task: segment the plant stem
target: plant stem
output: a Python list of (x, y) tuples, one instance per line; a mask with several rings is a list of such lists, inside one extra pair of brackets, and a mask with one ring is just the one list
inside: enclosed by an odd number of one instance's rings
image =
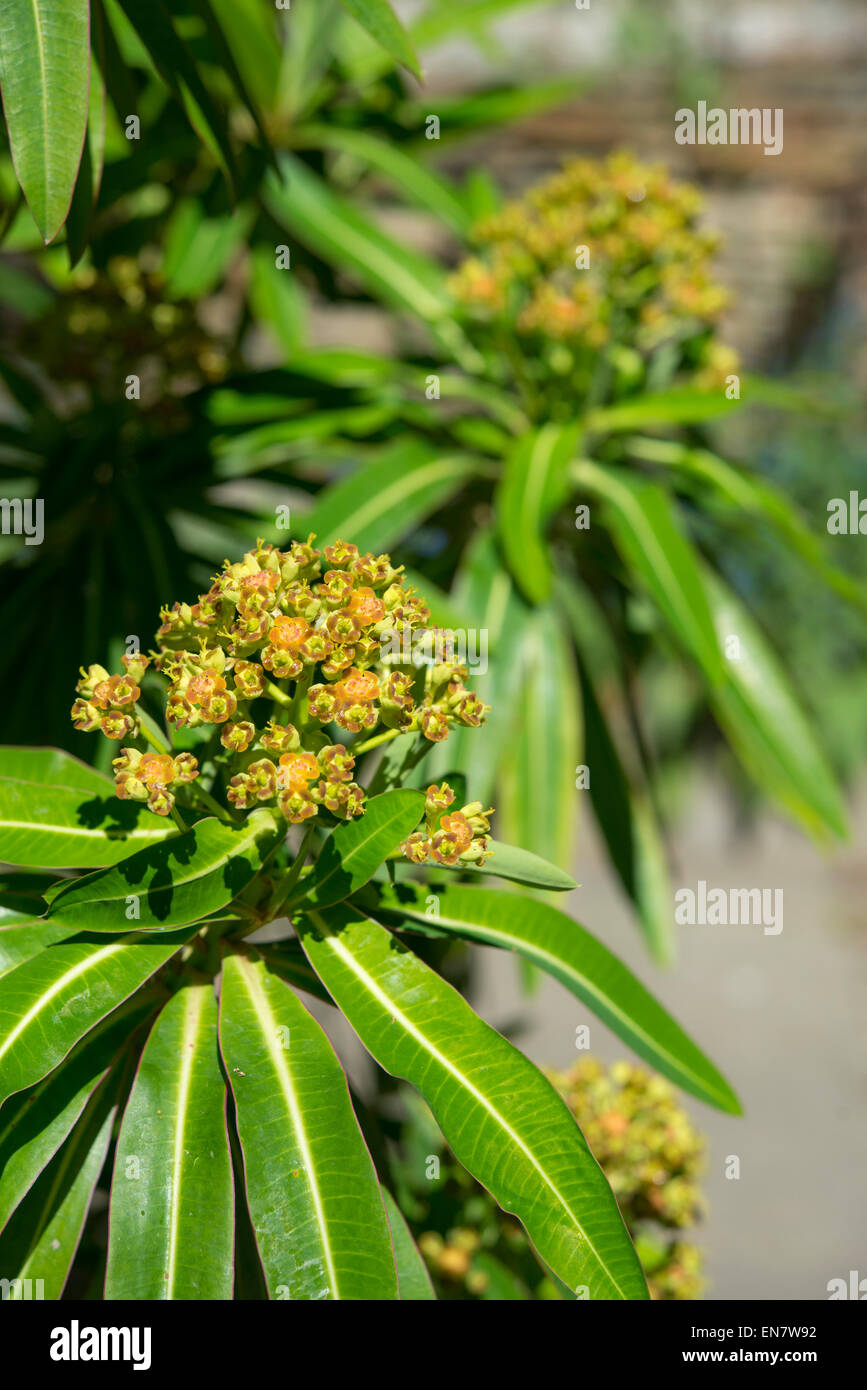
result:
[(194, 794), (201, 800), (203, 804), (221, 819), (231, 824), (237, 824), (238, 820), (196, 781), (193, 785)]
[(297, 882), (307, 857), (312, 836), (316, 827), (311, 823), (305, 831), (296, 857), (289, 869), (286, 877), (278, 887), (268, 904), (264, 914), (265, 921), (272, 921), (276, 919), (287, 902)]
[(368, 740), (364, 743), (356, 747), (351, 748), (352, 756), (359, 756), (386, 742), (398, 737), (400, 733), (405, 731), (395, 729), (391, 729), (384, 733), (376, 736)]
[(265, 690), (271, 697), (274, 701), (284, 707), (291, 707), (293, 702), (291, 697), (281, 690), (274, 682), (267, 680), (265, 683)]
[(158, 739), (149, 728), (142, 717), (143, 712), (137, 703), (134, 707), (140, 718), (140, 733), (145, 739), (158, 753), (165, 754), (170, 754), (170, 750), (168, 746)]
[(173, 804), (171, 812), (172, 817), (181, 832), (186, 833), (189, 827), (186, 824), (177, 806)]

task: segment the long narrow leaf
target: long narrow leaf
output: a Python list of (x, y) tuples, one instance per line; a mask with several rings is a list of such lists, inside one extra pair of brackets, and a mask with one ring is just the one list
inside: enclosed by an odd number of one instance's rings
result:
[(0, 83), (12, 157), (16, 173), (38, 229), (46, 243), (53, 241), (66, 219), (77, 176), (87, 127), (88, 99), (90, 10), (88, 0), (0, 0)]
[(591, 1298), (642, 1299), (648, 1296), (643, 1274), (608, 1185), (566, 1107), (535, 1066), (472, 1012), (462, 997), (389, 932), (348, 908), (338, 908), (300, 921), (301, 941), (314, 967), (369, 1051), (386, 1070), (411, 1082), (423, 1094), (456, 1158), (490, 1191), (500, 1205), (520, 1218), (541, 1256), (572, 1289), (585, 1285)]
[(233, 1179), (226, 1125), (226, 1088), (220, 1071), (217, 1038), (217, 1007), (211, 982), (184, 986), (162, 1010), (145, 1045), (121, 1125), (115, 1159), (110, 1208), (110, 1229), (105, 1294), (107, 1299), (138, 1300), (231, 1300), (233, 1285)]
[(220, 1045), (236, 1103), (238, 1131), (243, 1151), (247, 1199), (271, 1299), (398, 1299), (397, 1280), (383, 1201), (373, 1166), (352, 1110), (345, 1075), (324, 1033), (289, 988), (261, 963), (234, 954), (225, 960), (220, 1013)]

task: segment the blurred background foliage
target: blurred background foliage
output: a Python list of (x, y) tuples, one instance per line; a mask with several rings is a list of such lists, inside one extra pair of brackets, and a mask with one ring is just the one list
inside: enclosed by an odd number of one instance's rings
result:
[[(13, 119), (2, 157), (0, 491), (45, 500), (45, 544), (0, 536), (5, 742), (57, 743), (88, 759), (92, 744), (70, 730), (67, 711), (80, 662), (116, 662), (128, 633), (148, 644), (159, 605), (203, 591), (220, 562), (261, 537), (344, 535), (366, 549), (394, 551), (431, 602), (435, 622), (488, 633), (488, 669), (475, 682), (493, 709), (469, 766), (458, 734), (417, 769), (420, 783), (459, 768), (498, 812), (498, 835), (574, 867), (578, 813), (585, 792), (648, 949), (661, 962), (675, 955), (667, 822), (682, 803), (698, 754), (722, 767), (744, 818), (765, 799), (821, 842), (846, 835), (845, 793), (865, 754), (865, 552), (857, 536), (826, 535), (827, 504), (863, 480), (863, 263), (854, 256), (849, 185), (833, 188), (835, 215), (823, 222), (789, 192), (761, 198), (776, 175), (759, 151), (674, 146), (672, 109), (699, 99), (741, 102), (737, 25), (721, 39), (709, 4), (614, 5), (603, 46), (581, 61), (566, 28), (583, 17), (537, 0), (431, 0), (398, 6), (406, 28), (390, 27), (384, 1), (297, 0), (285, 11), (251, 0), (97, 0), (92, 7), (90, 101), (78, 113), (88, 129), (68, 216), (60, 193), (24, 179)], [(824, 166), (788, 126), (802, 185), (823, 187)], [(766, 205), (787, 262), (781, 271), (759, 235)], [(441, 1237), (467, 1224), (459, 1178)], [(10, 64), (0, 45), (0, 72), (9, 119)], [(590, 271), (573, 269), (577, 241), (590, 247)], [(708, 197), (704, 211), (680, 178), (694, 177)], [(804, 213), (801, 240), (781, 233)], [(713, 229), (729, 234), (717, 257)]]

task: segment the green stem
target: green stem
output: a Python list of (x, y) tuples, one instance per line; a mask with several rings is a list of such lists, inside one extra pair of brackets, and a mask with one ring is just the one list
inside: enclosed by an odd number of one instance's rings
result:
[(149, 728), (142, 717), (144, 712), (141, 709), (137, 702), (134, 707), (140, 719), (140, 733), (151, 746), (159, 753), (164, 754), (171, 754), (170, 748), (155, 736)]
[(203, 805), (209, 809), (222, 820), (232, 824), (237, 824), (239, 819), (234, 816), (224, 807), (203, 787), (197, 781), (193, 785), (193, 792), (199, 798)]
[(351, 749), (353, 756), (359, 756), (386, 742), (398, 737), (400, 733), (405, 731), (397, 729), (391, 729), (384, 733), (376, 736), (368, 740), (364, 743)]
[(189, 827), (187, 826), (176, 805), (173, 805), (171, 812), (172, 817), (181, 832), (185, 834)]
[(265, 686), (265, 690), (271, 697), (274, 701), (283, 707), (291, 707), (293, 703), (292, 698), (283, 691), (272, 681), (266, 679)]
[(311, 666), (305, 668), (296, 683), (292, 706), (291, 722), (300, 730), (304, 729), (308, 722), (307, 694), (313, 678), (315, 667)]
[(276, 919), (289, 899), (300, 875), (308, 854), (310, 843), (316, 827), (312, 822), (307, 828), (302, 838), (298, 853), (285, 878), (275, 891), (266, 909), (264, 916), (266, 921), (272, 921)]

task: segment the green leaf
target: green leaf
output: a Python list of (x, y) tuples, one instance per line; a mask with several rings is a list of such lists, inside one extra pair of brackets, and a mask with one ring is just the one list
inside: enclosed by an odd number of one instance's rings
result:
[(723, 680), (723, 663), (699, 570), (699, 560), (681, 528), (673, 505), (667, 494), (657, 485), (624, 472), (583, 460), (572, 470), (575, 481), (606, 501), (609, 527), (626, 566), (653, 598), (678, 641), (700, 666), (710, 686), (718, 686)]
[(0, 976), (22, 962), (33, 957), (48, 946), (70, 935), (70, 929), (56, 925), (41, 918), (35, 918), (27, 925), (0, 928)]
[(404, 885), (381, 891), (381, 903), (389, 913), (437, 930), (453, 931), (466, 938), (517, 951), (562, 982), (643, 1059), (699, 1099), (729, 1113), (740, 1113), (739, 1101), (724, 1078), (658, 1002), (612, 953), (576, 922), (552, 906), (517, 895), (458, 885), (438, 889), (438, 912), (432, 917), (425, 913), (430, 888)]
[(675, 932), (666, 849), (654, 809), (642, 751), (632, 731), (621, 661), (606, 617), (584, 586), (558, 581), (557, 596), (566, 621), (571, 626), (579, 656), (585, 731), (585, 764), (590, 771), (589, 790), (594, 812), (607, 846), (611, 862), (636, 909), (649, 948), (656, 959), (667, 964), (675, 955)]
[(112, 781), (70, 756), (56, 749), (0, 747), (0, 861), (29, 867), (86, 868), (112, 864), (149, 845), (155, 845), (178, 833), (174, 822), (154, 815), (146, 809), (116, 798)]
[(371, 878), (379, 866), (417, 826), (424, 812), (425, 799), (421, 791), (398, 788), (367, 800), (363, 816), (336, 827), (324, 845), (311, 873), (303, 882), (293, 901), (303, 900), (305, 911), (310, 906), (327, 907), (348, 897)]
[(408, 153), (393, 142), (365, 130), (348, 127), (311, 124), (303, 127), (293, 134), (293, 147), (335, 150), (355, 157), (389, 180), (403, 199), (416, 205), (431, 213), (463, 237), (469, 232), (473, 220), (465, 203), (454, 188), (443, 178), (426, 167), (415, 153)]
[(300, 920), (301, 940), (314, 968), (366, 1047), (385, 1070), (409, 1081), (423, 1094), (457, 1160), (487, 1187), (501, 1207), (520, 1218), (540, 1255), (572, 1289), (586, 1285), (592, 1298), (647, 1299), (644, 1277), (607, 1182), (563, 1102), (534, 1065), (473, 1013), (462, 997), (388, 931), (344, 906)]
[(691, 448), (670, 440), (635, 438), (626, 441), (630, 453), (639, 458), (675, 469), (681, 476), (701, 485), (703, 500), (707, 499), (707, 488), (726, 503), (735, 515), (769, 523), (777, 533), (828, 585), (861, 610), (867, 606), (867, 593), (863, 584), (830, 562), (821, 542), (795, 504), (783, 493), (763, 478), (749, 473), (728, 463), (707, 450)]
[[(513, 711), (514, 727), (508, 744), (510, 756), (502, 759), (500, 817), (497, 824), (511, 844), (520, 845), (564, 868), (573, 860), (578, 796), (575, 785), (581, 722), (580, 696), (571, 648), (554, 609), (537, 609), (524, 626), (517, 661), (519, 676), (518, 691)], [(491, 872), (498, 872), (492, 858)]]
[(272, 970), (295, 989), (301, 989), (327, 1004), (332, 1005), (330, 997), (309, 964), (297, 939), (275, 942), (258, 942), (251, 938), (251, 943)]
[(341, 0), (342, 5), (349, 13), (391, 57), (411, 71), (421, 81), (422, 73), (418, 58), (407, 34), (387, 0)]
[(220, 1015), (220, 1046), (235, 1099), (238, 1131), (243, 1151), (247, 1201), (271, 1298), (299, 1300), (338, 1299), (361, 1300), (398, 1299), (397, 1279), (381, 1190), (351, 1105), (345, 1075), (324, 1033), (291, 991), (260, 962), (232, 954), (224, 962)]
[[(253, 247), (250, 257), (250, 278), (249, 297), (252, 310), (258, 322), (270, 328), (288, 360), (296, 360), (306, 341), (308, 308), (306, 295), (296, 279), (278, 268), (275, 263), (274, 251), (268, 246)], [(285, 408), (285, 400), (281, 399), (280, 404)]]
[(263, 807), (252, 811), (239, 827), (210, 817), (197, 823), (192, 829), (161, 844), (140, 851), (116, 865), (72, 882), (51, 898), (51, 917), (54, 922), (88, 932), (161, 931), (197, 921), (223, 908), (251, 882), (280, 835), (274, 815)]
[(483, 363), (453, 318), (453, 302), (447, 290), (444, 273), (437, 264), (394, 240), (358, 211), (354, 203), (335, 194), (311, 170), (293, 156), (283, 155), (280, 160), (280, 177), (270, 175), (265, 184), (264, 195), (267, 208), (276, 221), (318, 256), (353, 275), (365, 288), (392, 308), (405, 311), (427, 323), (443, 347), (468, 369), (477, 370)]
[(122, 1121), (115, 1159), (110, 1204), (110, 1225), (105, 1294), (109, 1300), (231, 1300), (233, 1285), (233, 1178), (226, 1124), (226, 1089), (220, 1069), (217, 1038), (217, 1007), (211, 981), (182, 987), (162, 1010), (145, 1045)]
[(600, 407), (589, 411), (582, 422), (589, 433), (608, 433), (650, 427), (656, 425), (683, 425), (700, 424), (707, 420), (738, 410), (744, 404), (739, 400), (728, 400), (720, 390), (703, 391), (690, 387), (678, 387), (665, 392), (644, 394), (613, 405)]
[(811, 725), (798, 703), (780, 661), (742, 604), (717, 576), (705, 568), (702, 579), (722, 650), (735, 638), (738, 645), (726, 662), (726, 683), (711, 693), (712, 710), (744, 767), (764, 793), (778, 802), (819, 840), (832, 834), (844, 840), (848, 835), (846, 810), (833, 774), (815, 738)]
[(401, 1300), (409, 1301), (436, 1301), (436, 1296), (424, 1261), (416, 1245), (406, 1221), (395, 1200), (387, 1189), (382, 1188), (393, 1245)]
[(75, 1125), (87, 1101), (101, 1081), (115, 1056), (128, 1042), (132, 1032), (154, 1006), (155, 998), (140, 991), (91, 1030), (64, 1062), (37, 1085), (11, 1097), (0, 1111), (0, 1230), (4, 1227), (10, 1216)]
[(166, 283), (167, 297), (174, 299), (199, 299), (220, 285), (237, 250), (246, 241), (254, 215), (253, 208), (243, 208), (215, 217), (205, 217), (200, 200), (189, 198), (178, 202), (164, 234), (162, 274)]
[(665, 849), (649, 798), (643, 788), (633, 784), (622, 762), (590, 681), (585, 678), (582, 682), (582, 696), (585, 720), (585, 759), (590, 772), (590, 793), (595, 815), (606, 841), (610, 858), (627, 893), (635, 905), (651, 952), (661, 963), (671, 963), (675, 949), (672, 895)]
[(163, 0), (150, 0), (143, 6), (139, 0), (116, 0), (147, 52), (158, 74), (184, 107), (191, 122), (208, 145), (224, 169), (231, 183), (235, 176), (235, 162), (225, 115), (213, 98), (202, 79), (198, 65), (189, 48), (174, 26), (172, 17)]
[[(125, 1069), (119, 1067), (106, 1078), (92, 1096), (77, 1126), (14, 1214), (0, 1238), (0, 1267), (11, 1280), (32, 1280), (37, 1292), (28, 1295), (55, 1301), (61, 1297), (77, 1249), (94, 1189), (105, 1161), (125, 1080)], [(21, 1284), (14, 1284), (12, 1298), (24, 1297)]]
[(276, 13), (271, 13), (256, 0), (210, 0), (210, 6), (217, 16), (246, 87), (260, 106), (269, 111), (276, 97), (280, 74), (280, 47), (275, 21)]
[(83, 149), (88, 115), (89, 38), (90, 24), (88, 0), (0, 0), (0, 83), (12, 157), (18, 179), (43, 240), (48, 244), (55, 238), (67, 217)]
[(102, 74), (105, 64), (102, 42), (102, 23), (99, 8), (93, 11), (94, 53), (90, 66), (89, 102), (87, 133), (83, 146), (79, 170), (66, 224), (66, 237), (70, 268), (76, 265), (86, 249), (103, 174), (106, 136), (106, 92)]
[(548, 424), (518, 440), (507, 457), (496, 501), (499, 532), (510, 571), (526, 598), (532, 603), (542, 603), (548, 596), (551, 588), (552, 568), (545, 532), (548, 521), (568, 494), (570, 466), (575, 456), (579, 435), (578, 427)]
[(304, 529), (315, 531), (320, 546), (334, 541), (338, 536), (358, 545), (361, 550), (386, 551), (447, 502), (477, 470), (477, 462), (469, 454), (442, 455), (425, 446), (408, 447), (403, 444), (374, 461), (362, 464), (348, 476), (320, 493), (313, 511), (304, 517)]
[(0, 1105), (12, 1094), (40, 1080), (62, 1060), (80, 1038), (154, 974), (193, 934), (192, 927), (169, 936), (139, 938), (126, 935), (112, 941), (95, 941), (82, 937), (54, 944), (0, 978)]

